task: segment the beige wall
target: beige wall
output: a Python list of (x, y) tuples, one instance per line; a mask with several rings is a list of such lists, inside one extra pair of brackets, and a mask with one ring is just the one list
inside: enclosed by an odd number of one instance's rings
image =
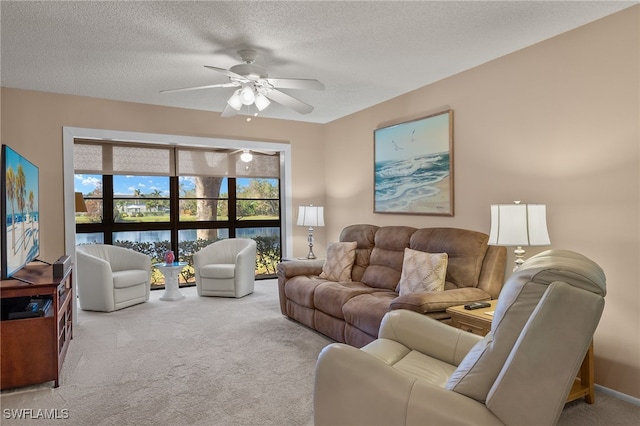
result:
[[(342, 227), (351, 223), (404, 224), (417, 227), (444, 226), (466, 228), (488, 232), (490, 225), (489, 204), (517, 201), (547, 204), (548, 225), (552, 247), (579, 251), (603, 266), (609, 280), (605, 312), (595, 337), (596, 383), (640, 398), (640, 176), (639, 131), (640, 55), (639, 24), (640, 6), (625, 11), (336, 121), (326, 125), (326, 203), (327, 241), (336, 240)], [(455, 217), (409, 216), (373, 214), (373, 129), (425, 116), (450, 108), (454, 110)], [(550, 247), (527, 249), (527, 255)]]
[[(126, 131), (286, 142), (292, 145), (293, 204), (324, 204), (327, 226), (316, 230), (316, 255), (324, 251), (327, 241), (336, 241), (343, 226), (354, 223), (403, 224), (414, 226), (451, 226), (489, 232), (489, 204), (515, 201), (546, 203), (552, 247), (575, 250), (589, 256), (601, 265), (609, 278), (605, 312), (595, 338), (596, 383), (640, 399), (640, 128), (639, 6), (620, 13), (326, 125), (263, 119), (247, 122), (240, 118), (221, 119), (214, 113), (9, 89), (1, 89), (1, 142), (8, 143), (41, 167), (43, 259), (53, 261), (64, 252), (62, 193), (62, 126), (68, 126)], [(427, 115), (450, 108), (454, 110), (455, 217), (444, 217), (373, 214), (373, 129)], [(306, 254), (306, 231), (294, 225), (294, 255)], [(528, 250), (528, 255), (542, 249)]]

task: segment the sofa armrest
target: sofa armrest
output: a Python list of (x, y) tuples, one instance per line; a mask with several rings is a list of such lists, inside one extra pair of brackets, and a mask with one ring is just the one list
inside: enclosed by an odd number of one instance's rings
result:
[(485, 405), (457, 393), (409, 376), (373, 356), (351, 346), (336, 343), (325, 347), (318, 357), (315, 373), (314, 398), (314, 422), (315, 426), (332, 425), (369, 425), (448, 424), (502, 425), (498, 418), (489, 411)]
[[(472, 348), (482, 337), (459, 329), (427, 316), (406, 310), (395, 310), (389, 312), (384, 316), (380, 326), (378, 339), (368, 345), (375, 345), (384, 339), (395, 341), (411, 350), (415, 350), (446, 363), (457, 366)], [(363, 350), (368, 350), (366, 345)], [(372, 352), (376, 352), (374, 347)]]
[(319, 355), (315, 371), (314, 394), (314, 426), (331, 425), (406, 425), (407, 396), (416, 380), (396, 370), (375, 357), (353, 347), (344, 344), (334, 343), (324, 348)]
[(390, 305), (390, 310), (399, 309), (405, 309), (424, 314), (439, 312), (444, 312), (448, 308), (454, 306), (462, 305), (473, 302), (491, 300), (491, 295), (485, 291), (474, 287), (470, 287), (434, 292), (420, 292), (407, 294), (399, 296), (392, 301)]
[(314, 260), (296, 260), (280, 262), (277, 266), (277, 276), (288, 279), (295, 276), (304, 275), (319, 275), (322, 271), (325, 260), (319, 259)]
[(286, 307), (287, 301), (285, 290), (286, 283), (291, 278), (298, 276), (318, 276), (322, 271), (322, 269), (325, 261), (316, 259), (317, 260), (296, 260), (280, 262), (277, 266), (278, 287), (280, 307), (283, 315), (288, 316)]

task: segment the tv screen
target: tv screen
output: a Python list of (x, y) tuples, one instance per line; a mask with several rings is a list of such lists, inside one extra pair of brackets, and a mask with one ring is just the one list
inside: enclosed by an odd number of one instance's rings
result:
[(6, 280), (28, 263), (36, 259), (39, 254), (40, 247), (39, 240), (39, 211), (38, 207), (39, 193), (39, 170), (34, 164), (8, 146), (3, 144), (1, 154), (1, 192), (0, 199), (2, 203), (0, 209), (2, 223), (0, 232), (1, 242), (0, 246), (1, 272), (1, 278)]

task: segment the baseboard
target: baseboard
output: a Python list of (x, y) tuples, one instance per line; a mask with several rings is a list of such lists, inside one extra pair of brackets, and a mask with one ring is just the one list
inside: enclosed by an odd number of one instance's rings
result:
[(613, 397), (635, 405), (640, 406), (640, 399), (602, 386), (597, 384), (594, 385), (595, 390), (603, 393)]

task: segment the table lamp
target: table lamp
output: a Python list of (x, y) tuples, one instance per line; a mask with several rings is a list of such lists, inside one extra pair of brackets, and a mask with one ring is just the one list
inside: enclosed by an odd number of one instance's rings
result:
[(546, 218), (546, 206), (543, 204), (520, 204), (520, 201), (515, 201), (514, 204), (507, 204), (491, 205), (491, 227), (489, 239), (489, 245), (516, 246), (514, 251), (515, 257), (515, 264), (514, 271), (517, 270), (524, 261), (524, 255), (525, 251), (522, 246), (539, 246), (550, 245), (550, 241), (547, 229)]
[(309, 259), (317, 259), (313, 251), (313, 227), (320, 227), (324, 226), (324, 208), (321, 206), (314, 206), (311, 205), (307, 206), (299, 206), (297, 226), (304, 226), (308, 227), (308, 234), (309, 252), (306, 258)]

